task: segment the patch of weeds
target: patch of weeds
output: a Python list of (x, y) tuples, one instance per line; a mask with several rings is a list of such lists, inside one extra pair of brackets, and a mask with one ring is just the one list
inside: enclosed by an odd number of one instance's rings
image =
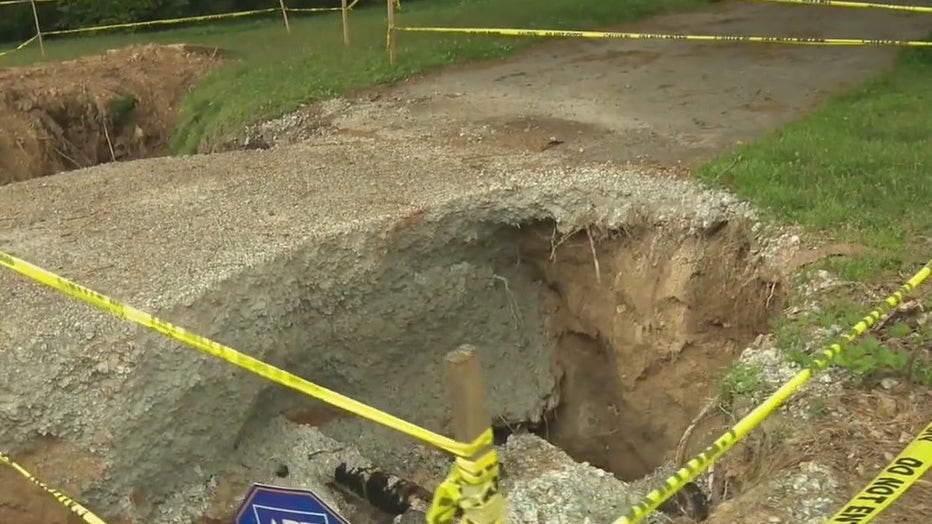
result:
[(909, 361), (908, 356), (898, 351), (892, 350), (884, 346), (878, 339), (871, 335), (864, 335), (858, 342), (850, 344), (843, 350), (835, 360), (836, 364), (852, 373), (860, 379), (866, 382), (877, 378), (882, 375), (895, 374), (901, 374), (906, 371)]
[(895, 376), (928, 387), (932, 387), (932, 327), (928, 324), (920, 325), (913, 318), (892, 323), (884, 328), (878, 336), (889, 351), (894, 353), (905, 363)]
[[(913, 319), (905, 321), (895, 321), (874, 332), (864, 334), (853, 342), (846, 345), (832, 363), (847, 370), (865, 386), (872, 386), (884, 378), (894, 378), (932, 387), (932, 327), (916, 325)], [(859, 321), (864, 313), (857, 310), (854, 304), (847, 300), (836, 300), (831, 302), (825, 313), (819, 316), (816, 322), (824, 327), (843, 325), (845, 329)], [(810, 363), (812, 358), (809, 352), (805, 351), (788, 351), (787, 358), (802, 365)], [(805, 329), (799, 325), (791, 329)]]
[(717, 392), (724, 403), (731, 404), (736, 400), (749, 397), (753, 398), (764, 389), (765, 385), (762, 375), (763, 368), (758, 365), (750, 365), (742, 363), (736, 363), (730, 367), (727, 371), (719, 380), (717, 384)]
[(912, 329), (907, 323), (903, 322), (897, 322), (893, 324), (886, 327), (884, 331), (888, 337), (897, 338), (904, 338), (912, 333)]
[(784, 317), (780, 317), (775, 320), (774, 331), (776, 345), (783, 353), (789, 362), (793, 362), (801, 367), (808, 367), (811, 363), (813, 358), (809, 352), (809, 342), (811, 339), (811, 325), (804, 319), (790, 320)]
[(131, 94), (122, 93), (112, 98), (107, 105), (107, 114), (110, 125), (117, 129), (121, 128), (128, 123), (136, 106), (137, 102), (136, 98)]
[[(871, 386), (888, 377), (932, 387), (932, 327), (918, 324), (916, 313), (903, 319), (895, 319), (881, 328), (861, 335), (858, 339), (845, 345), (832, 364), (850, 372), (862, 385)], [(824, 298), (822, 307), (792, 318), (781, 317), (774, 320), (773, 327), (777, 345), (782, 351), (787, 361), (807, 368), (826, 346), (836, 341), (839, 333), (846, 332), (863, 318), (868, 311), (868, 306), (861, 304), (849, 295), (836, 292)], [(817, 340), (820, 331), (827, 336), (824, 340)], [(917, 307), (920, 312), (926, 309), (923, 305)]]

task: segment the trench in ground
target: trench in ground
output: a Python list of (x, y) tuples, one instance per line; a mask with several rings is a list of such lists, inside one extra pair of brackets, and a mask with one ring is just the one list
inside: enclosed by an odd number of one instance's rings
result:
[[(456, 232), (457, 224), (414, 226), (386, 241), (378, 267), (365, 278), (336, 284), (308, 283), (302, 311), (300, 346), (315, 354), (287, 358), (291, 371), (429, 428), (449, 433), (449, 413), (442, 382), (444, 354), (464, 343), (475, 344), (481, 356), (490, 410), (499, 436), (524, 428), (541, 435), (579, 461), (586, 461), (626, 481), (649, 474), (670, 457), (686, 427), (712, 395), (713, 380), (756, 335), (766, 331), (768, 318), (781, 306), (783, 295), (779, 281), (760, 269), (747, 224), (723, 221), (701, 232), (680, 231), (633, 223), (620, 230), (585, 229), (563, 236), (548, 219), (516, 226), (481, 223)], [(391, 435), (353, 417), (343, 416), (291, 392), (275, 388), (263, 392), (253, 406), (252, 428), (281, 413), (293, 422), (316, 426), (332, 437), (352, 443), (385, 469), (416, 478), (418, 465), (402, 449), (412, 443), (405, 438), (391, 442)], [(244, 429), (239, 439), (250, 439), (249, 430)]]

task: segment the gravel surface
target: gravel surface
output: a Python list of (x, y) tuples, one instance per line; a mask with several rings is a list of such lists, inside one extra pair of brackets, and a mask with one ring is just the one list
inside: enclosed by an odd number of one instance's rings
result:
[[(769, 132), (808, 113), (839, 90), (855, 86), (892, 64), (897, 50), (889, 47), (805, 46), (641, 40), (552, 39), (502, 60), (457, 66), (437, 75), (427, 75), (346, 99), (328, 100), (247, 130), (235, 146), (258, 147), (300, 141), (313, 136), (338, 140), (346, 136), (373, 136), (480, 146), (488, 143), (503, 144), (518, 150), (539, 151), (552, 146), (582, 160), (639, 160), (668, 166), (704, 158)], [(928, 15), (873, 9), (847, 9), (740, 1), (720, 1), (702, 10), (667, 14), (624, 24), (617, 30), (682, 34), (761, 35), (837, 38), (925, 39), (930, 30)], [(401, 46), (420, 35), (400, 34)], [(931, 0), (911, 0), (911, 4), (932, 5)]]
[[(532, 419), (554, 402), (555, 383), (532, 311), (521, 311), (527, 328), (515, 331), (508, 309), (510, 302), (494, 285), (496, 275), (512, 278), (517, 294), (534, 292), (515, 272), (501, 243), (511, 225), (553, 218), (564, 231), (592, 223), (614, 227), (654, 225), (679, 236), (703, 231), (725, 220), (754, 218), (748, 207), (729, 196), (620, 162), (645, 156), (668, 163), (693, 159), (767, 131), (810, 108), (839, 86), (850, 85), (891, 63), (891, 50), (663, 45), (626, 42), (580, 42), (562, 45), (557, 62), (551, 45), (480, 71), (470, 68), (403, 86), (384, 100), (349, 108), (344, 101), (331, 102), (320, 114), (335, 121), (336, 132), (316, 132), (323, 124), (313, 115), (288, 116), (260, 128), (252, 151), (106, 165), (0, 188), (0, 248), (209, 337), (440, 431), (447, 423), (437, 366), (445, 352), (466, 341), (480, 347), (489, 383), (509, 384), (509, 391), (489, 391), (491, 408), (515, 420)], [(347, 441), (355, 445), (340, 452), (365, 455), (400, 473), (413, 463), (426, 470), (425, 485), (445, 471), (447, 461), (352, 419), (336, 419), (318, 431), (283, 427), (277, 412), (301, 403), (272, 386), (1, 271), (0, 333), (0, 443), (15, 456), (35, 452), (55, 465), (44, 478), (105, 514), (132, 513), (142, 522), (182, 522), (202, 513), (239, 462), (249, 478), (272, 478), (281, 461), (289, 465), (289, 482), (324, 489), (321, 478), (337, 455), (303, 464), (299, 457)], [(635, 489), (524, 436), (506, 445), (505, 464), (538, 450), (537, 475), (514, 480), (510, 509), (520, 521), (601, 522), (617, 517)], [(655, 19), (655, 30), (754, 33), (761, 29), (814, 36), (920, 37), (929, 27), (917, 17), (836, 10), (823, 19), (803, 8), (728, 2), (708, 12)], [(263, 151), (264, 143), (319, 136), (318, 141)], [(774, 383), (792, 371), (764, 352)], [(530, 463), (510, 469), (529, 475)], [(567, 147), (546, 148), (555, 137)], [(609, 159), (617, 164), (581, 164)], [(809, 487), (809, 478), (790, 483)]]
[[(502, 465), (508, 474), (503, 483), (508, 497), (507, 522), (515, 523), (562, 524), (590, 524), (611, 522), (620, 517), (628, 508), (657, 484), (667, 471), (660, 471), (634, 484), (623, 483), (609, 473), (584, 463), (577, 463), (563, 452), (541, 439), (532, 435), (512, 435), (502, 450)], [(643, 520), (644, 524), (655, 524), (669, 521), (664, 515), (655, 513)]]
[[(620, 482), (609, 473), (584, 463), (578, 463), (559, 449), (542, 439), (530, 434), (510, 436), (507, 443), (498, 449), (503, 470), (502, 487), (507, 497), (506, 522), (517, 524), (562, 524), (611, 522), (670, 472), (667, 467), (635, 483)], [(334, 469), (342, 462), (353, 464), (367, 464), (372, 463), (346, 444), (329, 438), (315, 428), (295, 425), (279, 417), (265, 428), (266, 439), (258, 439), (243, 449), (235, 469), (231, 468), (226, 474), (236, 474), (279, 486), (309, 489), (342, 514), (352, 519), (360, 502), (333, 490), (330, 485)], [(191, 508), (208, 508), (207, 493), (217, 485), (213, 477), (206, 484), (176, 494), (161, 508), (156, 521), (177, 524), (189, 522)], [(661, 514), (653, 514), (644, 520), (645, 524), (658, 524), (670, 520)], [(274, 473), (283, 465), (287, 466), (288, 475), (283, 477)], [(451, 464), (447, 456), (444, 461), (445, 470)], [(412, 512), (404, 518), (416, 518), (418, 514)]]
[[(664, 226), (675, 236), (701, 231), (723, 220), (748, 218), (751, 210), (728, 195), (624, 165), (563, 166), (559, 155), (510, 154), (417, 144), (392, 145), (360, 140), (335, 146), (315, 145), (108, 165), (0, 188), (4, 227), (0, 234), (3, 249), (83, 284), (367, 402), (438, 430), (445, 429), (447, 409), (438, 375), (443, 353), (466, 341), (480, 346), (489, 384), (511, 384), (508, 389), (489, 391), (492, 410), (512, 420), (534, 419), (555, 402), (555, 381), (539, 322), (532, 310), (521, 312), (527, 326), (516, 332), (495, 275), (512, 277), (514, 293), (533, 293), (535, 288), (514, 272), (513, 256), (496, 241), (511, 225), (551, 217), (566, 231), (592, 222), (615, 227), (632, 223)], [(11, 371), (0, 377), (0, 439), (14, 455), (35, 449), (38, 434), (69, 444), (60, 453), (83, 468), (47, 478), (53, 483), (68, 477), (73, 493), (105, 513), (128, 511), (143, 516), (185, 486), (202, 486), (227, 463), (241, 441), (257, 437), (245, 424), (264, 420), (301, 400), (231, 368), (80, 305), (8, 272), (0, 273), (0, 309), (17, 312), (0, 320), (0, 332), (11, 345), (0, 356), (0, 366)], [(326, 434), (355, 444), (387, 468), (407, 475), (412, 463), (426, 463), (431, 477), (446, 471), (439, 458), (428, 459), (406, 439), (384, 433), (352, 418), (329, 423)], [(126, 494), (136, 487), (148, 496), (129, 500)]]

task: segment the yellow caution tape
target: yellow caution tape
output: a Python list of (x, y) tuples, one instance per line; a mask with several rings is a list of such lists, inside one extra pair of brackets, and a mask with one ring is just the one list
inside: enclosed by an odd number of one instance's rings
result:
[[(322, 8), (289, 8), (285, 7), (287, 12), (314, 12), (337, 11), (342, 11), (342, 7)], [(346, 7), (348, 11), (353, 9), (360, 0), (353, 0), (351, 3), (350, 1)]]
[(103, 520), (95, 515), (85, 507), (59, 491), (50, 487), (36, 478), (24, 468), (15, 462), (8, 456), (0, 451), (0, 463), (4, 463), (52, 496), (65, 507), (89, 524), (107, 524)]
[(932, 259), (893, 294), (885, 299), (883, 304), (866, 316), (846, 333), (841, 336), (841, 340), (824, 349), (808, 368), (802, 370), (708, 447), (663, 482), (663, 486), (652, 491), (645, 496), (622, 517), (612, 524), (634, 524), (640, 521), (712, 464), (785, 402), (792, 395), (809, 380), (814, 373), (828, 366), (831, 362), (842, 350), (844, 344), (849, 343), (865, 332), (885, 314), (900, 303), (904, 295), (922, 283), (932, 272)]
[(768, 2), (791, 4), (816, 5), (834, 7), (857, 8), (868, 8), (892, 10), (922, 13), (932, 13), (932, 7), (922, 6), (892, 4), (865, 2), (857, 2), (833, 0), (760, 0)]
[(44, 31), (42, 35), (59, 35), (108, 30), (115, 29), (179, 24), (189, 22), (204, 21), (251, 16), (265, 13), (280, 12), (280, 8), (269, 8), (264, 9), (227, 13), (195, 16), (169, 19), (104, 25), (81, 28), (66, 29), (49, 31)]
[(491, 446), (482, 456), (475, 460), (458, 457), (450, 473), (435, 491), (431, 505), (426, 515), (427, 524), (448, 524), (453, 522), (458, 513), (462, 512), (461, 524), (500, 524), (504, 523), (505, 501), (500, 489), (499, 478), (499, 465), (497, 453)]
[[(325, 12), (342, 11), (342, 7), (326, 7), (324, 8), (285, 8), (286, 12), (294, 12), (298, 13), (307, 12)], [(346, 9), (350, 9), (349, 5)]]
[(0, 251), (0, 265), (8, 268), (21, 275), (118, 317), (145, 327), (196, 349), (202, 352), (230, 363), (265, 379), (295, 390), (366, 419), (410, 436), (460, 457), (472, 457), (492, 442), (492, 430), (488, 430), (472, 443), (463, 443), (431, 431), (318, 385), (226, 346), (193, 333), (54, 274), (39, 267)]
[(33, 36), (33, 37), (22, 43), (18, 46), (16, 48), (5, 51), (0, 51), (0, 57), (20, 50), (26, 47), (32, 42), (37, 39), (37, 36)]
[(544, 37), (600, 39), (647, 40), (666, 40), (708, 42), (733, 42), (825, 46), (887, 46), (910, 47), (932, 47), (932, 41), (920, 41), (877, 39), (850, 39), (828, 38), (791, 37), (695, 35), (586, 31), (514, 29), (510, 28), (472, 28), (450, 27), (401, 27), (395, 26), (393, 31), (416, 32), (449, 33), (524, 37)]
[(829, 520), (826, 524), (865, 524), (872, 520), (908, 490), (932, 465), (932, 422), (886, 467), (886, 468)]

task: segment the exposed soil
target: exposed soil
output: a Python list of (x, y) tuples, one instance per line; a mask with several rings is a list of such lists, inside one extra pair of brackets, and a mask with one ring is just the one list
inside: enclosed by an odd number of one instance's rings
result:
[(219, 59), (213, 50), (188, 46), (167, 46), (145, 45), (59, 63), (22, 68), (0, 69), (0, 185), (108, 162), (143, 158), (165, 153), (173, 129), (178, 105), (195, 81), (208, 71)]
[(663, 233), (646, 227), (617, 232), (581, 231), (567, 238), (553, 238), (553, 228), (539, 227), (530, 231), (522, 240), (521, 258), (530, 262), (548, 286), (543, 298), (548, 314), (548, 330), (558, 343), (557, 359), (564, 372), (560, 406), (544, 430), (545, 436), (578, 460), (586, 461), (629, 481), (644, 477), (670, 458), (686, 426), (713, 394), (714, 379), (741, 348), (767, 329), (767, 319), (782, 307), (783, 297), (779, 281), (761, 274), (752, 254), (749, 233), (736, 224), (726, 224), (707, 236), (670, 244)]
[[(457, 170), (458, 181), (478, 179), (492, 157), (509, 154), (561, 155), (561, 162), (631, 160), (659, 167), (653, 172), (680, 173), (679, 162), (694, 161), (768, 131), (805, 113), (837, 90), (853, 85), (892, 64), (892, 50), (859, 48), (795, 48), (739, 45), (604, 41), (547, 43), (500, 63), (463, 66), (356, 98), (314, 105), (300, 128), (271, 125), (257, 131), (271, 145), (323, 135), (355, 143), (422, 141), (467, 149), (475, 154), (432, 167), (437, 173)], [(749, 234), (739, 224), (725, 223), (706, 237), (658, 241), (652, 228), (604, 232), (595, 228), (556, 240), (545, 225), (510, 238), (523, 254), (520, 273), (502, 249), (482, 254), (460, 245), (443, 269), (452, 271), (467, 255), (484, 270), (515, 271), (521, 313), (540, 307), (548, 322), (541, 334), (557, 346), (556, 360), (562, 370), (562, 403), (546, 429), (548, 438), (575, 455), (630, 479), (641, 475), (672, 454), (681, 435), (711, 395), (711, 380), (753, 336), (766, 328), (766, 317), (782, 304), (783, 293), (777, 279), (758, 273), (750, 258)], [(213, 55), (185, 49), (146, 46), (53, 66), (0, 71), (0, 184), (111, 161), (149, 156), (164, 151), (179, 98), (217, 60)], [(141, 235), (154, 223), (168, 229), (174, 212), (158, 213), (155, 204), (189, 212), (190, 195), (210, 194), (234, 208), (251, 210), (255, 200), (275, 196), (282, 202), (231, 226), (203, 227), (201, 215), (186, 217), (207, 240), (235, 231), (258, 229), (264, 243), (327, 204), (301, 200), (308, 194), (325, 194), (342, 180), (325, 180), (325, 170), (307, 168), (316, 155), (283, 151), (281, 160), (257, 157), (212, 158), (165, 164), (165, 181), (177, 181), (179, 190), (147, 197), (142, 186), (122, 185), (125, 195), (82, 187), (90, 193), (147, 217)], [(831, 16), (812, 16), (812, 9), (741, 2), (719, 4), (706, 12), (664, 16), (625, 27), (673, 32), (919, 38), (928, 31), (926, 18), (832, 9)], [(712, 522), (762, 523), (770, 491), (755, 502), (752, 480), (798, 463), (798, 457), (771, 453), (765, 456), (742, 450), (735, 463), (722, 468), (748, 498), (721, 507)], [(0, 467), (0, 521), (53, 524), (76, 522), (65, 509), (18, 476)], [(852, 435), (883, 424), (887, 433), (909, 432), (922, 417), (923, 392), (902, 392), (916, 403), (896, 401), (900, 415), (891, 423), (872, 407), (846, 412), (861, 428), (841, 418), (818, 430), (827, 436)], [(97, 466), (76, 459), (55, 463), (51, 444), (39, 446), (41, 458), (18, 457), (38, 475), (70, 493), (83, 493)], [(394, 333), (399, 349), (412, 347), (395, 326), (369, 326), (375, 317), (360, 305), (362, 324), (339, 318), (303, 329), (351, 346), (342, 336), (364, 328), (375, 330), (367, 344), (375, 347)], [(11, 240), (35, 249), (49, 238), (86, 237), (47, 230), (32, 209), (10, 209)], [(345, 421), (326, 410), (311, 409), (271, 396), (255, 403), (305, 426), (338, 427)], [(256, 184), (247, 199), (229, 195), (229, 172), (282, 173), (301, 163), (301, 181), (288, 188), (244, 178), (240, 185)], [(871, 476), (882, 461), (874, 449), (873, 464), (851, 464), (847, 449), (829, 451), (827, 461), (840, 470), (848, 491)], [(501, 331), (470, 331), (493, 338), (510, 329), (514, 309), (494, 279), (480, 281), (496, 303), (489, 325)], [(422, 311), (438, 291), (426, 285), (410, 298), (412, 333), (443, 333), (452, 324), (430, 325)], [(415, 273), (429, 276), (434, 269), (416, 257), (386, 259), (407, 264), (371, 286), (369, 300)], [(384, 187), (407, 187), (415, 182), (402, 178), (376, 190), (364, 181), (350, 186), (374, 215), (399, 203), (383, 195)], [(174, 261), (147, 250), (163, 239), (182, 239), (191, 231), (174, 231), (150, 242), (121, 267), (147, 266), (154, 260), (173, 268)], [(420, 227), (426, 210), (413, 205), (386, 236)], [(446, 312), (445, 322), (457, 318), (488, 298), (475, 292)], [(694, 434), (691, 451), (719, 434), (724, 420), (712, 420)], [(83, 209), (71, 209), (77, 230), (94, 232), (105, 227)], [(245, 480), (239, 479), (213, 494), (218, 507), (235, 501)], [(222, 334), (231, 326), (216, 324), (217, 309), (228, 301), (216, 298), (201, 321)], [(367, 162), (354, 154), (329, 152), (333, 166)], [(292, 357), (297, 374), (315, 376), (318, 363)], [(51, 201), (66, 202), (69, 192), (59, 186), (48, 189)], [(192, 183), (185, 176), (202, 161), (205, 181)], [(394, 170), (399, 157), (392, 163), (361, 170), (367, 175)], [(885, 453), (896, 453), (898, 443), (877, 434)], [(356, 378), (334, 374), (327, 378), (363, 389)], [(393, 364), (388, 354), (369, 358), (374, 368)], [(146, 494), (133, 491), (132, 505), (147, 506)], [(364, 390), (377, 400), (390, 396), (385, 388)], [(68, 268), (57, 247), (46, 254)], [(399, 380), (386, 371), (371, 382)], [(463, 279), (472, 284), (478, 289), (479, 277), (470, 273)], [(203, 427), (181, 420), (193, 435)], [(823, 453), (810, 441), (806, 456)], [(174, 251), (194, 253), (198, 246), (187, 245)], [(421, 151), (420, 163), (435, 160)], [(863, 405), (864, 395), (846, 401)], [(296, 345), (308, 340), (291, 333)], [(202, 254), (199, 264), (219, 250)], [(322, 180), (304, 179), (317, 172)]]
[(4, 467), (0, 469), (0, 486), (4, 487), (0, 498), (0, 521), (5, 522), (13, 522), (25, 524), (82, 524), (84, 521), (66, 509), (50, 495), (26, 480), (8, 468)]
[[(478, 240), (493, 267), (491, 283), (473, 291), (502, 322), (522, 338), (533, 328), (538, 311), (543, 316), (542, 333), (555, 350), (552, 355), (559, 379), (558, 406), (548, 409), (544, 420), (532, 424), (537, 432), (578, 460), (590, 462), (628, 481), (643, 477), (670, 458), (689, 422), (713, 394), (714, 379), (735, 356), (734, 350), (742, 348), (767, 328), (767, 319), (783, 305), (784, 295), (780, 279), (766, 272), (745, 223), (721, 223), (698, 235), (674, 234), (646, 223), (633, 222), (623, 230), (604, 231), (594, 228), (561, 235), (549, 220), (496, 231), (492, 238)], [(327, 430), (353, 419), (320, 404), (297, 396), (283, 398), (277, 393), (263, 401), (257, 411), (279, 411), (292, 423)], [(249, 479), (230, 476), (220, 483), (203, 522), (229, 522)], [(396, 464), (392, 467), (431, 486), (435, 479), (419, 470), (424, 464)], [(435, 340), (437, 333), (418, 321), (405, 326), (413, 339)], [(389, 517), (363, 509), (349, 516), (356, 523), (391, 522)], [(497, 427), (517, 429), (526, 424), (502, 411), (492, 411)], [(434, 272), (419, 261), (401, 262), (391, 249), (388, 255), (397, 267), (406, 267), (418, 274)], [(392, 291), (373, 293), (389, 303), (409, 300), (396, 283)], [(435, 256), (425, 241), (417, 241), (419, 258), (432, 260)], [(431, 301), (451, 300), (438, 288)], [(475, 311), (463, 323), (478, 321)], [(394, 383), (390, 368), (383, 380)], [(527, 368), (539, 367), (539, 363), (525, 362)], [(416, 226), (403, 236), (418, 234)], [(447, 253), (460, 250), (447, 244)], [(464, 257), (472, 265), (481, 260)]]
[[(81, 524), (83, 520), (64, 507), (48, 493), (10, 468), (0, 465), (0, 522), (13, 522), (25, 524)], [(68, 471), (68, 477), (53, 487), (67, 494), (75, 492), (75, 480), (97, 476), (101, 473), (100, 466), (56, 439), (42, 439), (44, 443), (41, 454), (35, 455), (31, 454), (21, 455), (15, 458), (19, 464), (41, 481), (53, 472)]]

